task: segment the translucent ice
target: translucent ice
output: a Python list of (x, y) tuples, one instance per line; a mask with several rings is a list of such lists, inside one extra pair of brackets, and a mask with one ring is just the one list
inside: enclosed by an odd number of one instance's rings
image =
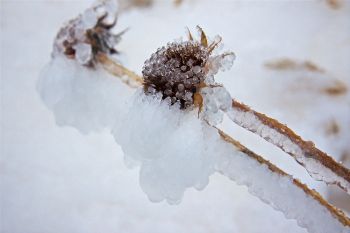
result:
[(265, 124), (252, 112), (245, 112), (235, 108), (231, 108), (227, 113), (231, 120), (239, 125), (259, 135), (266, 140), (277, 146), (287, 153), (292, 155), (298, 162), (304, 166), (310, 175), (317, 180), (322, 180), (329, 184), (338, 184), (342, 187), (350, 194), (350, 186), (349, 182), (328, 168), (323, 165), (318, 161), (312, 157), (308, 156), (299, 145), (294, 142), (288, 137), (275, 129)]
[(206, 143), (214, 134), (215, 130), (203, 122), (198, 120), (196, 111), (184, 111), (179, 109), (179, 105), (175, 105), (169, 106), (166, 100), (161, 101), (161, 96), (156, 97), (144, 95), (141, 91), (133, 98), (130, 109), (121, 121), (114, 128), (113, 133), (118, 144), (120, 144), (126, 156), (141, 163), (140, 175), (140, 184), (142, 188), (146, 193), (151, 201), (159, 202), (165, 199), (170, 203), (176, 203), (180, 201), (186, 188), (194, 187), (200, 189), (204, 188), (208, 182), (208, 177), (214, 172), (214, 163), (216, 155)]
[(87, 64), (91, 61), (92, 57), (92, 50), (91, 45), (84, 43), (79, 43), (73, 46), (73, 47), (75, 50), (75, 56), (77, 61), (81, 64)]
[(54, 42), (54, 48), (52, 54), (52, 58), (63, 54), (71, 59), (76, 59), (81, 64), (87, 66), (94, 66), (96, 62), (95, 57), (98, 52), (101, 52), (107, 54), (115, 54), (117, 51), (115, 47), (120, 40), (121, 33), (115, 34), (110, 30), (114, 27), (117, 20), (116, 15), (118, 8), (116, 1), (109, 0), (107, 1), (100, 2), (95, 6), (88, 9), (82, 14), (66, 23), (60, 30), (57, 35)]
[(203, 98), (203, 108), (201, 113), (201, 117), (205, 120), (211, 125), (216, 125), (222, 122), (224, 112), (228, 111), (231, 107), (232, 99), (229, 93), (224, 87), (219, 86), (215, 86), (213, 87), (206, 87), (201, 89), (201, 94)]
[(98, 131), (104, 128), (111, 128), (115, 121), (119, 119), (120, 112), (124, 110), (124, 103), (130, 94), (130, 92), (119, 79), (110, 75), (100, 68), (93, 69), (82, 66), (74, 60), (69, 59), (63, 56), (57, 56), (47, 65), (41, 73), (37, 84), (37, 88), (42, 99), (48, 108), (53, 111), (57, 124), (64, 126), (65, 125), (72, 126), (78, 129), (80, 132), (87, 133), (91, 131)]
[(216, 171), (221, 173), (241, 185), (247, 186), (250, 193), (276, 209), (283, 212), (287, 218), (296, 219), (299, 225), (307, 229), (310, 233), (329, 232), (349, 232), (349, 228), (343, 226), (320, 202), (308, 195), (293, 181), (292, 177), (271, 171), (268, 166), (259, 162), (255, 159), (240, 151), (236, 147), (222, 139), (217, 130), (198, 118), (196, 111), (180, 110), (178, 105), (169, 106), (167, 99), (163, 100), (161, 95), (145, 95), (140, 89), (131, 100), (130, 107), (121, 120), (115, 126), (112, 132), (118, 144), (120, 144), (125, 154), (127, 164), (140, 165), (140, 185), (151, 201), (158, 202), (165, 200), (171, 204), (179, 203), (186, 189), (193, 187), (200, 190), (207, 185), (209, 176)]

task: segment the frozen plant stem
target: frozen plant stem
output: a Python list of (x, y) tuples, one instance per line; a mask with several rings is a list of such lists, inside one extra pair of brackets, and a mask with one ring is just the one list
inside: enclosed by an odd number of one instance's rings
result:
[[(305, 194), (313, 199), (320, 205), (325, 207), (332, 215), (335, 218), (345, 226), (350, 226), (350, 219), (340, 210), (328, 203), (319, 193), (314, 190), (309, 189), (306, 185), (302, 183), (298, 180), (293, 178), (282, 170), (259, 155), (256, 154), (252, 151), (247, 148), (239, 142), (228, 135), (221, 130), (217, 129), (222, 139), (231, 144), (238, 150), (247, 156), (255, 160), (262, 165), (267, 166), (270, 172), (282, 177), (286, 177), (290, 178), (290, 182), (297, 188), (302, 190)], [(262, 200), (268, 202), (274, 204), (272, 200)], [(221, 173), (225, 175), (226, 171), (222, 170)], [(280, 208), (277, 205), (276, 208)]]
[[(245, 184), (251, 192), (265, 202), (284, 213), (286, 217), (296, 219), (301, 227), (305, 227), (312, 233), (323, 231), (329, 232), (336, 228), (340, 230), (336, 232), (349, 232), (350, 220), (339, 210), (328, 203), (316, 192), (311, 190), (275, 166), (254, 153), (215, 127), (222, 119), (223, 113), (227, 114), (235, 123), (259, 135), (291, 155), (308, 170), (312, 177), (329, 183), (336, 184), (346, 190), (350, 190), (349, 179), (349, 171), (336, 162), (326, 154), (315, 148), (311, 142), (305, 142), (290, 129), (274, 120), (252, 110), (248, 107), (231, 99), (230, 95), (225, 88), (215, 83), (214, 76), (219, 70), (225, 70), (232, 66), (235, 53), (229, 52), (218, 54), (214, 51), (222, 40), (218, 35), (210, 44), (203, 30), (197, 26), (200, 37), (200, 41), (196, 41), (188, 29), (188, 41), (177, 43), (170, 43), (165, 47), (160, 48), (145, 63), (141, 77), (113, 60), (113, 56), (119, 54), (116, 45), (120, 40), (123, 33), (115, 34), (111, 31), (117, 21), (116, 17), (117, 7), (113, 1), (106, 1), (86, 10), (83, 14), (68, 22), (59, 32), (55, 40), (52, 56), (53, 61), (49, 67), (55, 72), (63, 67), (69, 68), (68, 75), (59, 76), (45, 75), (39, 87), (47, 86), (57, 89), (57, 93), (52, 93), (44, 88), (39, 88), (46, 99), (47, 103), (59, 116), (63, 109), (72, 108), (75, 104), (65, 102), (67, 96), (71, 96), (74, 91), (67, 87), (78, 82), (84, 83), (86, 74), (95, 72), (98, 80), (88, 79), (94, 84), (86, 86), (89, 91), (78, 93), (78, 102), (97, 103), (98, 101), (90, 101), (91, 91), (100, 90), (108, 90), (115, 94), (122, 94), (109, 84), (97, 82), (104, 79), (99, 75), (97, 67), (102, 67), (114, 76), (120, 77), (123, 82), (131, 87), (143, 86), (143, 91), (145, 96), (155, 97), (167, 104), (178, 106), (182, 111), (188, 107), (189, 111), (197, 108), (200, 113), (199, 117), (217, 130), (220, 144), (218, 148), (229, 148), (229, 154), (221, 154), (216, 151), (210, 154), (222, 155), (222, 160), (215, 169), (239, 184)], [(108, 126), (116, 121), (114, 117), (98, 120), (99, 115), (92, 115), (86, 118), (87, 124), (97, 121), (97, 125)], [(106, 113), (111, 109), (117, 109), (117, 103), (112, 108), (108, 105), (103, 107), (101, 112)], [(67, 123), (72, 124), (74, 117), (68, 117)], [(101, 102), (106, 103), (105, 95), (101, 95)], [(296, 198), (297, 206), (291, 201), (291, 197)], [(90, 104), (86, 109), (94, 109)], [(79, 117), (79, 125), (83, 120)], [(284, 197), (288, 197), (287, 204)], [(244, 169), (250, 169), (250, 173)]]
[(244, 128), (258, 135), (267, 141), (275, 145), (291, 156), (308, 171), (311, 177), (317, 180), (323, 181), (328, 184), (335, 184), (344, 190), (349, 194), (350, 192), (350, 170), (338, 163), (331, 157), (314, 146), (314, 143), (304, 140), (285, 125), (272, 118), (269, 117), (252, 109), (246, 105), (232, 99), (232, 109), (228, 113), (228, 115), (232, 121)]
[(142, 78), (130, 70), (118, 63), (109, 58), (106, 54), (101, 53), (97, 55), (97, 59), (103, 66), (108, 72), (117, 77), (127, 77), (126, 79), (122, 79), (123, 82), (132, 87), (136, 86), (136, 87), (142, 84)]
[[(314, 200), (318, 205), (322, 206), (326, 210), (342, 225), (346, 227), (350, 227), (350, 220), (342, 211), (328, 203), (319, 193), (315, 191), (310, 189), (304, 184), (303, 184), (298, 180), (293, 178), (288, 174), (260, 156), (256, 154), (228, 135), (221, 130), (215, 127), (223, 140), (228, 143), (232, 145), (235, 149), (243, 153), (243, 154), (256, 161), (263, 166), (267, 166), (270, 173), (271, 173), (279, 177), (284, 177), (290, 180), (290, 183), (295, 189), (300, 190), (308, 197)], [(107, 71), (114, 75), (122, 76), (126, 76), (126, 78), (130, 78), (130, 82), (124, 82), (129, 86), (134, 88), (143, 84), (142, 78), (118, 64), (113, 61), (106, 56), (103, 56), (103, 59), (99, 59), (104, 67), (108, 67)], [(259, 198), (273, 206), (275, 208), (283, 212), (288, 216), (288, 210), (283, 209), (280, 205), (273, 200), (263, 197), (259, 197)], [(224, 175), (230, 177), (225, 169), (220, 169), (219, 167), (218, 171)], [(302, 221), (299, 217), (295, 217), (298, 221), (298, 222)], [(309, 219), (314, 219), (311, 215)], [(129, 72), (124, 72), (125, 69)]]
[[(232, 100), (232, 109), (227, 112), (228, 116), (238, 125), (260, 136), (269, 142), (277, 146), (292, 157), (307, 170), (311, 177), (317, 180), (323, 181), (328, 184), (335, 184), (344, 190), (349, 193), (350, 189), (350, 171), (346, 168), (337, 162), (331, 157), (315, 147), (313, 143), (305, 141), (286, 126), (271, 118), (263, 114), (253, 110), (247, 106), (235, 100)], [(110, 73), (119, 77), (125, 76), (130, 79), (122, 79), (126, 84), (132, 87), (136, 85), (142, 85), (143, 82), (141, 77), (119, 64), (113, 61), (102, 53), (98, 58), (101, 63)]]

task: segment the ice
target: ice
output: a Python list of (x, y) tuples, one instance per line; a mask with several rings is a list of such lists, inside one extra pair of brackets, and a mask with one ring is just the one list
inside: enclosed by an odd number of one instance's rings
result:
[(125, 161), (132, 161), (132, 165), (140, 165), (140, 184), (143, 190), (152, 202), (160, 202), (165, 200), (170, 204), (179, 204), (188, 188), (204, 189), (208, 183), (209, 177), (215, 172), (219, 172), (233, 180), (238, 184), (247, 186), (250, 193), (276, 209), (284, 213), (287, 218), (296, 219), (299, 225), (307, 229), (310, 233), (331, 232), (349, 232), (349, 228), (344, 227), (329, 211), (295, 184), (292, 177), (271, 171), (265, 164), (261, 164), (255, 159), (239, 151), (232, 145), (223, 140), (216, 129), (212, 127), (197, 117), (196, 111), (181, 110), (178, 105), (170, 106), (160, 95), (156, 96), (145, 95), (140, 89), (131, 100), (130, 109), (125, 114), (122, 120), (116, 124), (112, 132), (117, 142), (122, 148), (125, 155)]
[[(137, 170), (127, 170), (122, 161), (122, 152), (108, 133), (83, 136), (69, 129), (57, 128), (34, 89), (40, 68), (47, 61), (54, 34), (61, 22), (76, 14), (89, 5), (89, 1), (1, 1), (2, 26), (1, 105), (1, 212), (1, 230), (11, 233), (64, 232), (98, 232), (113, 233), (123, 231), (138, 233), (150, 232), (157, 233), (193, 232), (268, 233), (306, 233), (304, 229), (298, 227), (294, 220), (286, 220), (282, 214), (249, 194), (244, 186), (239, 186), (216, 173), (210, 177), (210, 183), (203, 192), (187, 191), (181, 204), (174, 207), (165, 203), (155, 204), (149, 202), (138, 186)], [(287, 73), (274, 74), (263, 66), (266, 61), (281, 57), (304, 60), (311, 60), (331, 73), (333, 77), (343, 80), (349, 89), (349, 42), (349, 2), (341, 0), (342, 6), (339, 10), (328, 9), (326, 1), (304, 1), (298, 5), (294, 2), (220, 1), (218, 5), (210, 1), (185, 1), (176, 9), (171, 2), (155, 1), (153, 6), (142, 10), (134, 9), (121, 15), (118, 22), (120, 28), (131, 27), (120, 49), (127, 57), (127, 67), (139, 72), (144, 61), (154, 49), (164, 42), (183, 33), (183, 27), (199, 21), (205, 31), (222, 34), (226, 44), (232, 46), (239, 58), (234, 69), (217, 77), (234, 97), (252, 106), (258, 106), (260, 110), (281, 120), (329, 153), (339, 160), (343, 151), (349, 151), (350, 132), (349, 95), (333, 97), (323, 97), (315, 90), (305, 87), (305, 96), (294, 87), (302, 84), (305, 80), (296, 79), (293, 73), (286, 82)], [(339, 207), (347, 211), (348, 195), (340, 190), (341, 197), (327, 192), (324, 185), (309, 178), (298, 165), (266, 143), (262, 143), (254, 136), (247, 138), (239, 132), (234, 135), (281, 166), (287, 169), (312, 187), (319, 190)], [(341, 131), (336, 135), (325, 135), (321, 126), (329, 119), (337, 120)], [(349, 160), (344, 157), (344, 164), (349, 166)], [(319, 76), (315, 76), (315, 83), (319, 83)], [(289, 90), (290, 102), (285, 98)], [(24, 56), (23, 51), (34, 56)], [(26, 19), (19, 22), (18, 16)], [(233, 22), (230, 26), (222, 22)], [(207, 20), (209, 11), (211, 18)]]
[(120, 112), (123, 111), (125, 101), (132, 91), (130, 90), (117, 78), (110, 75), (101, 68), (93, 69), (89, 69), (75, 61), (62, 56), (57, 56), (47, 65), (41, 73), (37, 85), (37, 89), (42, 99), (48, 108), (53, 111), (57, 124), (61, 126), (70, 126), (74, 127), (83, 133), (88, 133), (94, 131), (99, 131), (105, 128), (110, 129), (116, 120), (118, 120)]
[(79, 43), (73, 46), (73, 47), (75, 50), (75, 56), (77, 61), (81, 64), (86, 65), (91, 61), (93, 54), (92, 55), (92, 50), (91, 45), (84, 43)]
[(211, 125), (217, 125), (222, 122), (224, 113), (231, 109), (232, 99), (229, 93), (224, 87), (220, 86), (215, 86), (213, 87), (206, 87), (201, 89), (201, 94), (203, 98), (203, 108), (201, 113), (201, 117)]
[(339, 176), (328, 168), (324, 166), (319, 162), (313, 158), (306, 155), (304, 151), (295, 143), (288, 137), (279, 132), (260, 121), (252, 112), (244, 112), (234, 108), (231, 108), (227, 113), (230, 119), (239, 125), (259, 135), (266, 140), (279, 147), (285, 152), (290, 154), (301, 164), (305, 167), (307, 171), (311, 176), (317, 180), (324, 181), (329, 184), (338, 184), (342, 187), (350, 194), (350, 183), (343, 178)]
[(247, 186), (250, 193), (271, 206), (275, 209), (283, 212), (287, 218), (297, 219), (298, 225), (307, 229), (309, 233), (320, 233), (335, 232), (346, 233), (350, 232), (350, 228), (344, 226), (332, 216), (329, 211), (316, 200), (312, 198), (294, 184), (292, 177), (281, 175), (277, 173), (273, 173), (266, 165), (262, 165), (255, 160), (240, 152), (232, 153), (226, 144), (218, 152), (222, 152), (222, 159), (219, 163), (217, 170), (226, 176), (239, 184)]
[(97, 24), (98, 18), (97, 12), (93, 9), (87, 9), (83, 14), (81, 19), (85, 29), (89, 29), (94, 27)]
[(220, 71), (226, 71), (230, 69), (233, 65), (234, 61), (236, 57), (234, 53), (232, 52), (226, 52), (224, 53), (219, 55), (213, 56), (209, 58), (210, 69), (208, 75), (214, 75), (218, 73)]
[(116, 24), (118, 7), (116, 1), (108, 0), (109, 1), (98, 2), (94, 7), (86, 9), (84, 13), (69, 21), (61, 28), (56, 36), (54, 43), (54, 48), (52, 54), (52, 58), (63, 54), (71, 59), (76, 59), (80, 64), (91, 67), (95, 66), (97, 62), (94, 56), (99, 52), (107, 54), (115, 54), (117, 51), (115, 47), (120, 40), (121, 33), (117, 34), (113, 34), (111, 30)]
[(113, 134), (117, 142), (122, 148), (125, 154), (125, 157), (140, 162), (140, 185), (151, 201), (158, 202), (164, 200), (172, 204), (178, 203), (181, 199), (185, 190), (191, 187), (198, 189), (202, 189), (208, 184), (208, 178), (214, 171), (214, 163), (216, 155), (205, 142), (212, 137), (214, 129), (210, 128), (206, 123), (198, 120), (196, 111), (184, 111), (179, 109), (179, 105), (175, 105), (169, 106), (166, 100), (162, 101), (162, 95), (157, 97), (144, 95), (141, 89), (133, 98), (130, 109), (121, 121), (117, 123), (113, 130)]

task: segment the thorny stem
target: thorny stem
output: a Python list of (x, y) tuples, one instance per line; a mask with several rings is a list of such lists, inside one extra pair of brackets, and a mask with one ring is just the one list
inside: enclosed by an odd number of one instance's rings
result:
[[(263, 123), (272, 127), (290, 138), (297, 143), (301, 145), (304, 150), (324, 162), (323, 164), (329, 168), (337, 174), (345, 174), (349, 179), (349, 171), (336, 162), (329, 156), (303, 140), (291, 130), (281, 123), (260, 113), (254, 111), (252, 112), (261, 118)], [(115, 76), (120, 77), (125, 76), (130, 79), (123, 80), (124, 83), (133, 88), (142, 85), (143, 82), (141, 77), (123, 66), (110, 59), (107, 55), (99, 54), (98, 59), (108, 72)], [(292, 180), (294, 185), (303, 190), (304, 193), (312, 198), (327, 209), (343, 226), (350, 226), (350, 219), (339, 209), (330, 204), (316, 191), (309, 188), (298, 180), (293, 178)], [(231, 144), (237, 149), (243, 153), (261, 164), (267, 165), (270, 171), (278, 175), (292, 177), (276, 166), (247, 148), (239, 142), (235, 140), (221, 130), (215, 127), (222, 138), (222, 139)], [(242, 111), (253, 111), (248, 107), (233, 100), (232, 101), (233, 108), (238, 108)]]
[(315, 178), (313, 175), (314, 171), (311, 171), (304, 162), (306, 160), (311, 160), (315, 162), (319, 163), (336, 177), (335, 179), (331, 179), (327, 177), (327, 174), (319, 174), (324, 177), (324, 179), (320, 178), (328, 184), (335, 184), (344, 190), (349, 193), (350, 181), (350, 170), (338, 163), (331, 157), (317, 148), (315, 146), (312, 142), (305, 141), (298, 135), (285, 125), (272, 118), (269, 117), (252, 109), (246, 105), (235, 100), (232, 100), (232, 105), (233, 109), (240, 112), (253, 114), (262, 124), (276, 131), (280, 134), (286, 137), (293, 143), (298, 146), (300, 150), (289, 150), (285, 147), (279, 141), (273, 140), (271, 135), (263, 135), (256, 127), (252, 126), (248, 126), (238, 120), (234, 118), (232, 119), (235, 123), (248, 130), (259, 135), (261, 137), (275, 145), (291, 156), (308, 171), (313, 178)]

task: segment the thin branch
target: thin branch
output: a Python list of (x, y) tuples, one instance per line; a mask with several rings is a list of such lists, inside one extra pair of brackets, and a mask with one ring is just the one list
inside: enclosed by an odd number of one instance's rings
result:
[[(137, 87), (143, 84), (142, 78), (130, 70), (118, 63), (109, 58), (106, 54), (101, 53), (96, 56), (97, 59), (103, 66), (108, 72), (117, 77), (120, 77), (122, 81), (126, 84), (131, 87)], [(126, 77), (126, 79), (122, 79), (122, 77)]]
[[(285, 125), (272, 118), (269, 117), (252, 109), (246, 105), (236, 101), (237, 100), (232, 100), (232, 104), (233, 112), (227, 114), (237, 124), (250, 131), (257, 134), (269, 142), (275, 145), (291, 156), (308, 171), (311, 176), (317, 180), (321, 180), (329, 184), (335, 184), (347, 192), (350, 193), (350, 170), (338, 163), (331, 157), (317, 148), (315, 146), (312, 142), (304, 140)], [(241, 119), (248, 118), (250, 119), (246, 121)], [(261, 125), (268, 127), (263, 129)]]
[[(336, 219), (345, 226), (350, 226), (350, 219), (339, 209), (328, 203), (319, 193), (314, 190), (309, 189), (306, 185), (300, 182), (299, 180), (292, 178), (293, 184), (297, 187), (303, 190), (304, 193), (309, 196), (315, 200), (321, 205), (325, 207), (332, 215)], [(246, 155), (255, 160), (261, 164), (267, 166), (271, 172), (275, 173), (281, 176), (285, 176), (292, 177), (286, 173), (282, 170), (259, 155), (256, 154), (252, 151), (247, 148), (239, 142), (235, 140), (231, 137), (222, 131), (223, 130), (218, 129), (218, 132), (222, 138), (222, 139), (231, 144), (237, 149)]]
[[(346, 168), (337, 162), (331, 157), (317, 148), (315, 146), (312, 142), (305, 141), (285, 125), (281, 124), (276, 120), (256, 111), (253, 110), (246, 105), (232, 99), (232, 106), (235, 111), (228, 114), (235, 123), (252, 132), (257, 134), (278, 147), (291, 156), (308, 171), (311, 177), (315, 178), (317, 180), (321, 180), (328, 184), (335, 184), (347, 192), (350, 193), (350, 171)], [(122, 79), (126, 84), (132, 87), (142, 85), (142, 78), (133, 72), (113, 61), (107, 56), (103, 54), (99, 54), (98, 59), (109, 72), (117, 76), (126, 76), (131, 79)], [(278, 135), (274, 134), (269, 130), (261, 131), (260, 124), (255, 124), (247, 125), (244, 120), (242, 122), (240, 115), (248, 113), (252, 114), (261, 123), (278, 133)], [(318, 164), (320, 164), (324, 167), (324, 171), (317, 169)], [(280, 140), (282, 135), (287, 140)], [(286, 143), (288, 139), (293, 145)], [(295, 144), (298, 148), (291, 149)]]

